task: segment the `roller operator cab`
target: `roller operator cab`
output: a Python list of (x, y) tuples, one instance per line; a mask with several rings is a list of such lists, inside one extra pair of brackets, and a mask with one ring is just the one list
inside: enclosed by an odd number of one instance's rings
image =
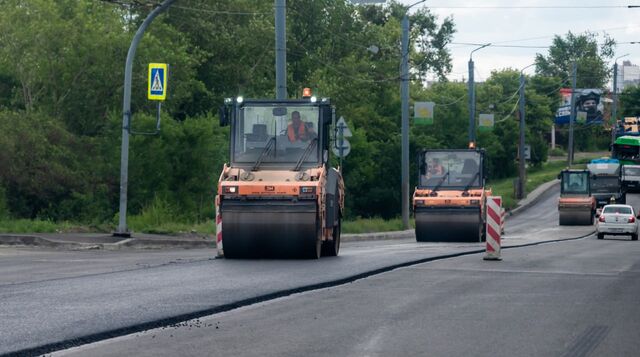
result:
[(590, 178), (591, 174), (589, 170), (572, 170), (568, 169), (561, 171), (558, 177), (561, 181), (561, 193), (558, 204), (559, 218), (559, 225), (592, 225), (594, 222), (594, 217), (596, 209), (596, 200), (591, 194)]
[(216, 200), (218, 212), (218, 253), (228, 258), (301, 258), (316, 259), (322, 256), (338, 256), (340, 241), (341, 219), (344, 206), (344, 183), (339, 171), (329, 166), (329, 134), (334, 115), (329, 99), (308, 98), (295, 100), (251, 100), (239, 98), (227, 99), (220, 111), (221, 125), (230, 125), (230, 164), (225, 164), (219, 179)]
[(419, 155), (419, 180), (413, 196), (413, 203), (416, 225), (416, 239), (420, 242), (476, 242), (484, 240), (486, 221), (486, 198), (491, 195), (491, 190), (485, 190), (484, 150), (478, 149), (460, 150), (424, 150)]

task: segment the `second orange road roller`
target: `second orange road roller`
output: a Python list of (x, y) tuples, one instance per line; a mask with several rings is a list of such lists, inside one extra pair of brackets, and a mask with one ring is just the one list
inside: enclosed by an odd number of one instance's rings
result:
[(592, 225), (594, 222), (594, 218), (596, 211), (596, 199), (591, 195), (590, 180), (590, 170), (583, 170), (568, 169), (561, 171), (558, 178), (561, 180), (561, 194), (558, 203), (559, 221), (559, 225)]
[(338, 256), (340, 244), (341, 222), (344, 206), (344, 183), (340, 172), (329, 165), (330, 139), (331, 125), (335, 115), (329, 99), (311, 97), (292, 100), (250, 100), (240, 97), (226, 100), (220, 112), (221, 125), (230, 125), (230, 163), (225, 165), (219, 179), (216, 200), (219, 255), (229, 258), (299, 258), (316, 259), (322, 256)]
[(485, 189), (484, 151), (480, 149), (461, 149), (459, 150), (424, 150), (419, 155), (419, 180), (413, 196), (413, 204), (416, 228), (415, 232), (417, 241), (422, 242), (477, 242), (485, 240), (486, 216), (486, 198), (491, 195), (491, 190)]

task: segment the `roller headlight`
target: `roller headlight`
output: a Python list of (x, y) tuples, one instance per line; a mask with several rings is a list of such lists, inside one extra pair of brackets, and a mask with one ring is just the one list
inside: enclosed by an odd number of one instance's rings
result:
[(226, 194), (237, 194), (238, 192), (238, 187), (236, 186), (225, 186), (223, 189), (223, 193)]

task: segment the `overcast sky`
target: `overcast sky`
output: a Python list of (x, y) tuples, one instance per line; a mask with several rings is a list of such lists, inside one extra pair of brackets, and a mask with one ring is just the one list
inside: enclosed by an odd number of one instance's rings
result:
[[(601, 34), (605, 31), (618, 42), (640, 41), (640, 9), (618, 8), (592, 8), (598, 6), (617, 6), (640, 5), (640, 0), (621, 1), (617, 0), (487, 0), (479, 1), (459, 0), (428, 0), (423, 4), (417, 5), (412, 10), (424, 6), (429, 7), (441, 20), (450, 15), (454, 18), (456, 28), (453, 43), (493, 43), (503, 45), (550, 46), (554, 34), (564, 35), (569, 31), (581, 33), (587, 30)], [(492, 71), (509, 67), (520, 69), (534, 62), (536, 53), (548, 53), (547, 48), (518, 48), (488, 47), (474, 53), (473, 57), (476, 70), (476, 80), (480, 81), (486, 79)], [(469, 54), (475, 47), (451, 44), (450, 48), (453, 59), (453, 69), (449, 78), (459, 80), (468, 77), (467, 73)], [(615, 57), (629, 53), (630, 55), (618, 61), (629, 60), (635, 64), (640, 64), (640, 44), (617, 44)], [(554, 7), (565, 6), (575, 8), (480, 8), (490, 6), (500, 7), (531, 6), (550, 6)], [(400, 0), (406, 4), (413, 4), (418, 0)], [(526, 73), (533, 73), (533, 67), (526, 70)], [(604, 37), (600, 36), (601, 42)]]

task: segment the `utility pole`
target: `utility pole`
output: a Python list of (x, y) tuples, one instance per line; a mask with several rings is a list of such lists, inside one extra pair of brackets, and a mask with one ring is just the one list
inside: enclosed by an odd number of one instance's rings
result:
[(409, 10), (416, 5), (423, 3), (428, 0), (420, 0), (405, 8), (405, 12), (401, 24), (402, 33), (401, 46), (400, 83), (401, 101), (401, 196), (402, 194), (401, 203), (402, 219), (403, 229), (406, 230), (410, 228), (409, 221), (409, 62), (409, 28), (410, 26), (408, 16)]
[(526, 187), (525, 182), (526, 182), (525, 161), (526, 161), (525, 156), (525, 79), (524, 74), (521, 70), (520, 77), (520, 91), (519, 102), (520, 122), (519, 129), (520, 133), (519, 138), (519, 178), (518, 182), (519, 186), (517, 191), (518, 199), (522, 199), (527, 196), (525, 191)]
[(611, 146), (615, 143), (616, 132), (617, 116), (617, 62), (615, 62), (613, 68), (613, 100), (612, 107), (611, 130)]
[(153, 10), (146, 18), (138, 29), (130, 45), (126, 59), (124, 84), (123, 107), (122, 139), (121, 148), (121, 167), (120, 190), (119, 215), (119, 222), (117, 230), (113, 235), (116, 236), (129, 237), (130, 233), (128, 230), (126, 218), (127, 210), (128, 169), (128, 164), (129, 138), (131, 126), (131, 93), (132, 67), (137, 47), (146, 29), (153, 20), (161, 13), (171, 6), (175, 0), (165, 0), (162, 4)]
[(520, 72), (519, 99), (519, 115), (520, 119), (519, 128), (519, 169), (518, 187), (516, 191), (519, 200), (526, 197), (526, 175), (525, 138), (525, 130), (526, 126), (525, 115), (525, 85), (526, 79), (524, 74), (524, 70), (534, 65), (535, 63), (522, 68)]
[(276, 66), (276, 99), (286, 99), (288, 96), (286, 82), (286, 0), (275, 0), (275, 20)]
[(611, 138), (611, 146), (615, 143), (616, 138), (617, 116), (617, 103), (618, 99), (617, 90), (617, 79), (618, 75), (617, 74), (618, 68), (617, 61), (618, 59), (629, 55), (630, 54), (626, 54), (616, 58), (614, 61), (613, 70), (613, 93), (612, 114), (611, 123), (612, 127)]
[(406, 12), (402, 20), (402, 35), (401, 50), (402, 52), (401, 73), (401, 132), (402, 136), (401, 141), (401, 183), (402, 205), (402, 222), (404, 231), (409, 229), (409, 138), (409, 76), (408, 72), (409, 42), (409, 20)]
[(470, 55), (470, 59), (468, 63), (468, 77), (469, 75), (468, 84), (468, 97), (469, 117), (468, 138), (470, 148), (472, 144), (475, 146), (475, 96), (474, 73), (474, 65), (473, 61)]
[(576, 98), (576, 87), (577, 65), (575, 60), (572, 65), (572, 81), (571, 104), (571, 111), (569, 127), (568, 158), (568, 165), (570, 169), (573, 163), (574, 151), (574, 123), (576, 116), (576, 110), (575, 106)]
[(473, 50), (470, 54), (470, 58), (468, 63), (469, 79), (468, 83), (469, 99), (469, 133), (468, 131), (469, 139), (469, 148), (476, 148), (475, 125), (475, 94), (474, 71), (474, 63), (472, 57), (473, 53), (477, 51), (490, 45), (490, 43), (481, 46)]

